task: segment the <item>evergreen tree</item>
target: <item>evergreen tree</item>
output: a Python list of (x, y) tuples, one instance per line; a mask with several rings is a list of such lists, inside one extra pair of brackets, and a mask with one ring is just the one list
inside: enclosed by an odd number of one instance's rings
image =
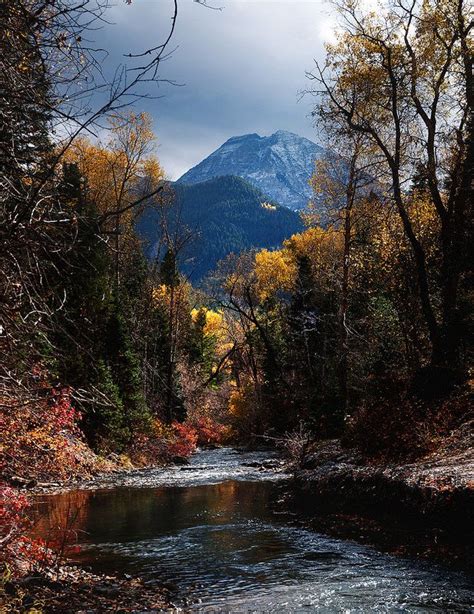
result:
[(110, 370), (113, 379), (118, 389), (122, 407), (122, 412), (117, 443), (125, 446), (131, 444), (133, 433), (145, 429), (150, 417), (143, 395), (140, 363), (132, 345), (128, 327), (120, 299), (115, 296), (112, 302), (106, 329), (104, 342), (105, 364)]
[(170, 288), (176, 288), (180, 283), (180, 279), (177, 264), (176, 256), (173, 249), (169, 248), (166, 252), (162, 261), (160, 265), (160, 274), (161, 282), (165, 285)]
[(77, 229), (76, 240), (69, 250), (67, 262), (61, 261), (61, 292), (65, 297), (64, 308), (55, 314), (53, 336), (59, 355), (56, 365), (57, 376), (61, 382), (83, 392), (81, 403), (83, 415), (82, 426), (91, 445), (119, 450), (123, 449), (130, 443), (133, 431), (147, 428), (149, 415), (142, 393), (140, 364), (131, 340), (130, 321), (145, 273), (136, 260), (130, 266), (136, 273), (125, 276), (119, 295), (113, 288), (112, 262), (106, 244), (101, 236), (95, 205), (84, 198), (83, 189), (84, 182), (75, 164), (66, 164), (63, 168), (63, 180), (60, 192), (64, 202), (77, 212)]

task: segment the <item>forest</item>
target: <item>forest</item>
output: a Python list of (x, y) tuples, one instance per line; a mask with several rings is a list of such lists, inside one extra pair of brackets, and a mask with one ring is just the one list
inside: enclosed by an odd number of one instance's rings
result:
[[(175, 11), (167, 37), (154, 48), (131, 54), (110, 83), (102, 75), (95, 27), (107, 17), (108, 1), (19, 0), (1, 5), (0, 302), (1, 509), (3, 562), (9, 578), (23, 575), (26, 566), (45, 566), (48, 549), (28, 536), (28, 488), (53, 482), (64, 483), (108, 472), (185, 462), (197, 449), (226, 446), (283, 448), (299, 468), (322, 442), (338, 440), (343, 449), (354, 450), (370, 463), (412, 463), (434, 453), (472, 450), (472, 220), (473, 124), (472, 23), (467, 0), (384, 1), (377, 13), (352, 0), (331, 3), (343, 23), (335, 41), (327, 44), (325, 61), (308, 72), (306, 97), (313, 97), (312, 119), (329, 154), (315, 163), (310, 181), (313, 197), (299, 216), (274, 203), (236, 177), (202, 191), (171, 183), (155, 151), (161, 135), (140, 104), (169, 50), (177, 17)], [(237, 217), (269, 246), (256, 249), (234, 224)], [(227, 202), (215, 204), (211, 189), (228, 191)], [(201, 215), (207, 215), (206, 231), (195, 230)], [(126, 10), (148, 11), (138, 0)], [(206, 260), (195, 258), (199, 244)]]

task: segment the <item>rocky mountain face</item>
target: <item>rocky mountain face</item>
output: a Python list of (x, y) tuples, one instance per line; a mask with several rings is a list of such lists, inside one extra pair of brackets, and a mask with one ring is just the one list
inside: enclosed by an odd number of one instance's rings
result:
[(184, 174), (177, 182), (184, 184), (194, 184), (221, 176), (232, 175), (241, 177), (260, 190), (270, 199), (294, 210), (303, 209), (312, 195), (308, 181), (314, 170), (314, 161), (325, 154), (325, 150), (314, 142), (287, 131), (279, 130), (270, 136), (262, 137), (257, 134), (249, 134), (231, 138), (204, 160)]

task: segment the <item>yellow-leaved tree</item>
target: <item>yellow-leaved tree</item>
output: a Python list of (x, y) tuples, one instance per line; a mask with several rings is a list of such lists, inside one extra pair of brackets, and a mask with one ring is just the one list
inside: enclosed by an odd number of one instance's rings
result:
[(273, 296), (279, 291), (285, 291), (289, 292), (293, 287), (296, 275), (296, 267), (293, 259), (287, 250), (284, 249), (271, 251), (264, 249), (256, 253), (255, 260), (256, 291), (261, 302)]
[(94, 205), (97, 210), (101, 231), (108, 237), (112, 237), (111, 245), (114, 251), (115, 273), (115, 284), (119, 286), (121, 261), (127, 259), (127, 249), (134, 240), (133, 223), (145, 204), (149, 204), (151, 198), (163, 189), (162, 181), (164, 177), (164, 173), (155, 155), (156, 138), (152, 129), (152, 120), (148, 114), (130, 112), (125, 114), (114, 114), (109, 119), (108, 138), (103, 142), (93, 142), (83, 137), (76, 139), (66, 153), (63, 161), (75, 164), (86, 181), (83, 192), (86, 200)]
[[(350, 133), (362, 136), (372, 147), (372, 158), (378, 165), (380, 178), (389, 188), (382, 204), (387, 210), (396, 209), (413, 262), (420, 308), (431, 348), (429, 363), (417, 379), (422, 387), (439, 390), (447, 389), (466, 375), (466, 363), (462, 339), (467, 323), (460, 306), (468, 267), (472, 209), (471, 191), (474, 162), (473, 122), (474, 98), (472, 59), (473, 54), (471, 8), (468, 0), (415, 0), (408, 5), (400, 0), (381, 2), (376, 12), (353, 0), (333, 3), (345, 21), (336, 43), (328, 46), (325, 66), (317, 65), (312, 77), (317, 83), (315, 90), (321, 96), (316, 113), (326, 121), (345, 126)], [(426, 249), (413, 203), (411, 188), (420, 178), (425, 187), (425, 207), (431, 210), (429, 215), (440, 255), (439, 263), (433, 263)]]

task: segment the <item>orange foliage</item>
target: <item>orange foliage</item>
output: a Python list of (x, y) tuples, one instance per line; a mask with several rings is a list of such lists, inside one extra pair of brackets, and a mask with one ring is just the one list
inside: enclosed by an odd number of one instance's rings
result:
[(168, 445), (168, 453), (171, 457), (188, 458), (196, 449), (198, 439), (198, 435), (193, 427), (184, 423), (179, 423), (175, 421), (172, 425), (174, 436), (173, 440)]
[(175, 421), (170, 425), (156, 419), (153, 424), (152, 434), (148, 435), (143, 434), (137, 437), (131, 454), (133, 461), (142, 464), (164, 464), (178, 458), (188, 459), (196, 450), (197, 446), (216, 445), (222, 444), (229, 437), (229, 428), (219, 423), (208, 416), (201, 416), (188, 422), (182, 423)]
[(40, 367), (35, 367), (31, 376), (32, 382), (27, 395), (24, 389), (20, 388), (0, 394), (0, 429), (2, 433), (2, 440), (0, 446), (0, 468), (5, 478), (20, 477), (31, 479), (66, 479), (75, 475), (86, 475), (94, 466), (96, 458), (81, 439), (81, 433), (78, 426), (80, 415), (72, 405), (70, 389), (65, 387), (54, 387), (48, 382), (47, 375)]
[(144, 464), (163, 464), (171, 461), (176, 458), (188, 458), (196, 449), (198, 437), (196, 431), (192, 426), (174, 421), (171, 425), (165, 423), (158, 419), (155, 419), (151, 433), (138, 435), (135, 439), (135, 443), (131, 453), (131, 457), (135, 463)]
[(220, 445), (226, 440), (229, 434), (229, 428), (224, 425), (217, 422), (210, 417), (206, 416), (197, 418), (193, 423), (193, 427), (197, 435), (197, 442), (199, 446), (214, 445)]

